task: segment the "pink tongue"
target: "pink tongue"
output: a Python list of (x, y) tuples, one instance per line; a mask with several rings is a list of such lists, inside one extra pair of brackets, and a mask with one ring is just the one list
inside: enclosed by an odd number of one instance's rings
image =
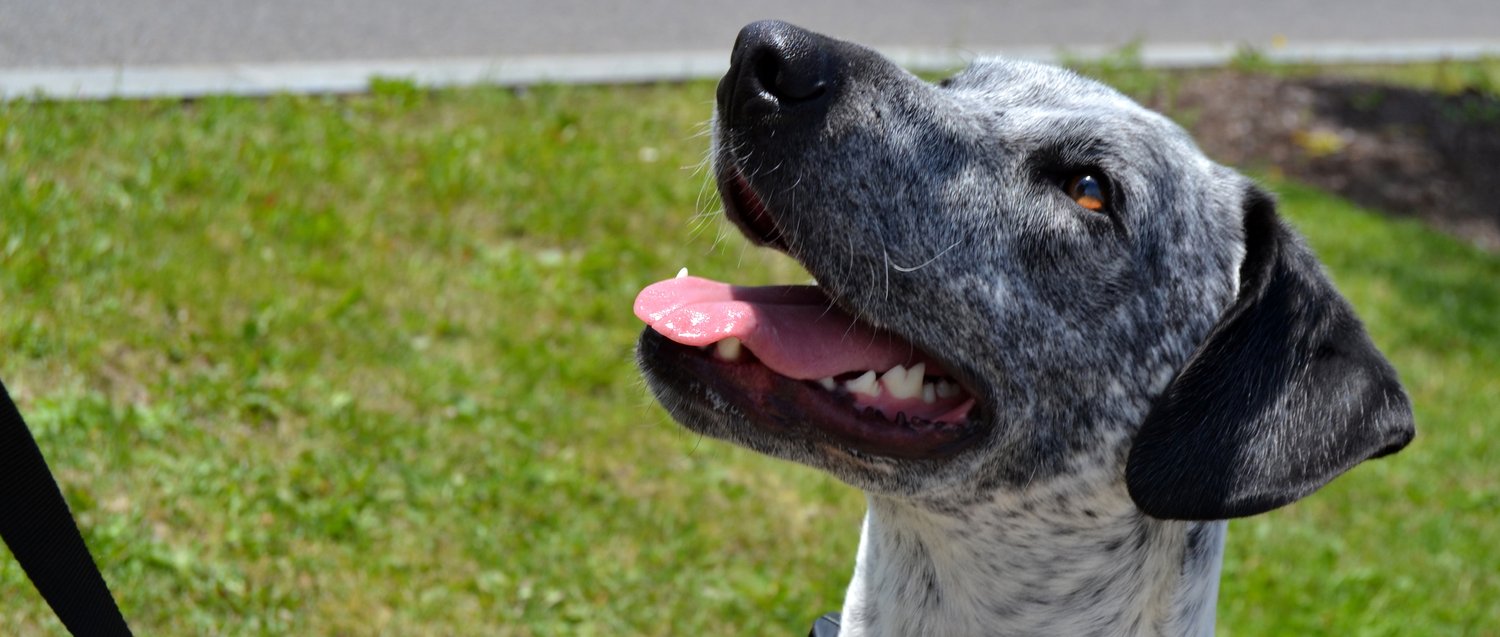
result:
[(898, 364), (909, 366), (926, 360), (928, 375), (935, 375), (935, 363), (899, 337), (864, 325), (833, 306), (817, 286), (740, 287), (696, 277), (682, 277), (654, 283), (638, 293), (633, 312), (657, 332), (677, 343), (690, 346), (704, 346), (735, 336), (766, 366), (785, 377), (808, 380), (873, 369), (880, 373)]

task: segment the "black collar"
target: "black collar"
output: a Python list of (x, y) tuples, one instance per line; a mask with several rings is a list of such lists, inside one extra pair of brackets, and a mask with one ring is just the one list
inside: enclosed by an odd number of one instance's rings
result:
[(817, 619), (813, 625), (809, 633), (808, 637), (838, 637), (840, 630), (840, 614), (837, 612), (830, 612)]

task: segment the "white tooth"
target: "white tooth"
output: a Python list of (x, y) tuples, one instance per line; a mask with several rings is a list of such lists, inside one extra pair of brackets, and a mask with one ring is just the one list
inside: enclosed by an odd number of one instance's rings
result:
[(925, 363), (919, 363), (907, 370), (907, 385), (911, 393), (911, 397), (916, 397), (921, 396), (925, 377)]
[(857, 378), (846, 382), (844, 387), (852, 393), (866, 395), (873, 398), (880, 396), (880, 385), (877, 381), (875, 372), (871, 370)]
[(956, 385), (944, 380), (939, 380), (936, 384), (936, 395), (941, 398), (949, 398), (959, 395), (959, 389)]
[(688, 276), (688, 267), (684, 267), (680, 269), (675, 278), (683, 278)]
[(906, 371), (904, 366), (898, 364), (890, 369), (880, 377), (881, 383), (887, 391), (895, 398), (904, 398), (903, 394), (905, 389)]
[(741, 341), (735, 337), (729, 337), (716, 343), (716, 354), (721, 358), (728, 361), (734, 361), (738, 360), (741, 354)]
[(909, 370), (900, 364), (890, 369), (882, 378), (882, 382), (892, 397), (899, 399), (908, 399), (920, 396), (925, 364), (920, 363)]
[(832, 391), (837, 387), (837, 383), (833, 377), (825, 377), (818, 380), (819, 385), (823, 387), (825, 390)]
[(922, 387), (922, 399), (924, 403), (931, 404), (935, 402), (936, 398), (936, 394), (934, 386), (932, 383), (924, 383)]

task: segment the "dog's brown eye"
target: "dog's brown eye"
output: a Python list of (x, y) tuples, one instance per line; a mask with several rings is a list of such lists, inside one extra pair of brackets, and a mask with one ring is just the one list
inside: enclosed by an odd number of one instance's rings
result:
[(1101, 180), (1093, 174), (1085, 173), (1072, 176), (1064, 185), (1065, 192), (1079, 205), (1086, 209), (1093, 211), (1101, 211), (1105, 209), (1107, 200)]

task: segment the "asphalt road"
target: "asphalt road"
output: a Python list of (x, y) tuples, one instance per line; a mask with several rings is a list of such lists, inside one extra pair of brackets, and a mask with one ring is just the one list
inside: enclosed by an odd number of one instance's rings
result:
[(1195, 2), (1072, 0), (1067, 2), (943, 0), (925, 2), (784, 0), (732, 3), (679, 0), (636, 0), (624, 2), (565, 0), (0, 0), (0, 69), (99, 67), (462, 58), (502, 58), (533, 55), (587, 55), (674, 52), (727, 52), (738, 27), (757, 18), (777, 17), (837, 36), (883, 47), (908, 47), (953, 50), (1003, 50), (1021, 47), (1113, 47), (1139, 39), (1149, 44), (1304, 43), (1351, 42), (1368, 44), (1467, 40), (1500, 41), (1500, 0), (1448, 0), (1424, 3), (1407, 0), (1206, 0)]

